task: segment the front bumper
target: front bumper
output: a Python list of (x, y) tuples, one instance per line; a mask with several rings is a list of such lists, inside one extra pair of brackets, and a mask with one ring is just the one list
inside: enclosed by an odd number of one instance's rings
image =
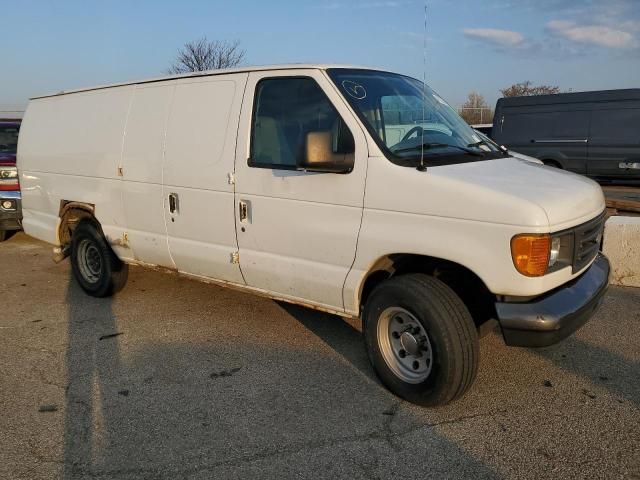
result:
[[(22, 226), (21, 193), (18, 191), (0, 191), (0, 230), (20, 230)], [(5, 201), (8, 201), (12, 204), (12, 208), (6, 209), (2, 206)]]
[(589, 320), (600, 305), (608, 286), (610, 267), (608, 259), (599, 253), (591, 266), (578, 278), (530, 302), (516, 303), (496, 302), (496, 309), (505, 342), (508, 346), (542, 347), (554, 344), (569, 336)]

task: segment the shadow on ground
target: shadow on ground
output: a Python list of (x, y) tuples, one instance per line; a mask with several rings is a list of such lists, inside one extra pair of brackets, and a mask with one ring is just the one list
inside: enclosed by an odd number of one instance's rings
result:
[[(245, 478), (250, 475), (265, 478), (371, 478), (391, 476), (412, 477), (418, 476), (493, 478), (497, 473), (454, 443), (438, 434), (436, 429), (407, 415), (397, 416), (400, 403), (379, 384), (369, 366), (359, 332), (340, 318), (292, 306), (282, 306), (293, 319), (275, 327), (256, 309), (253, 314), (234, 323), (230, 312), (218, 311), (219, 322), (197, 335), (182, 336), (174, 324), (182, 319), (158, 320), (158, 331), (153, 341), (137, 336), (133, 318), (117, 319), (117, 300), (88, 298), (72, 280), (67, 287), (68, 318), (67, 379), (64, 436), (64, 478)], [(193, 304), (177, 295), (165, 301), (171, 303), (173, 311), (192, 312)], [(418, 441), (410, 435), (422, 428)]]

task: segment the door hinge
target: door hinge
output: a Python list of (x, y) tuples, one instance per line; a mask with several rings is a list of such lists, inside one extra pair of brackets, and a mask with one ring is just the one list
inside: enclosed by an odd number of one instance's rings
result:
[(231, 254), (231, 263), (234, 264), (239, 264), (240, 257), (239, 256), (239, 252), (237, 251), (232, 253)]
[(228, 184), (233, 185), (235, 184), (235, 177), (234, 173), (231, 173), (231, 172), (227, 174), (228, 182)]

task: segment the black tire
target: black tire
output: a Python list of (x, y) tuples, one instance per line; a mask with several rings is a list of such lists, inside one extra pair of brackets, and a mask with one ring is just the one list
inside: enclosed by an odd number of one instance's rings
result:
[(16, 234), (18, 232), (15, 230), (0, 230), (0, 242), (4, 242), (4, 241), (8, 240)]
[(77, 282), (86, 293), (95, 297), (105, 297), (113, 295), (122, 289), (126, 283), (128, 276), (128, 265), (122, 262), (113, 251), (107, 242), (99, 226), (91, 220), (82, 220), (74, 230), (72, 238), (71, 261), (73, 275)]
[[(392, 278), (378, 285), (371, 294), (366, 304), (363, 316), (365, 341), (370, 360), (378, 376), (388, 389), (406, 401), (425, 406), (437, 406), (446, 404), (461, 397), (472, 385), (477, 373), (479, 361), (479, 348), (478, 335), (472, 317), (462, 301), (448, 286), (436, 278), (421, 274), (408, 274)], [(402, 378), (390, 367), (381, 348), (381, 341), (378, 328), (385, 312), (392, 312), (401, 308), (419, 322), (426, 333), (429, 346), (430, 370), (424, 380), (418, 379), (408, 382)]]

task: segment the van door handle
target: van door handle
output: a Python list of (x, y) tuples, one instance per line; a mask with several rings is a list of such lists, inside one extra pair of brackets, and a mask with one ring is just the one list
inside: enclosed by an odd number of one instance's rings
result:
[(174, 193), (170, 193), (168, 199), (169, 197), (169, 207), (170, 213), (175, 214), (179, 213), (179, 207), (178, 194)]
[(245, 201), (240, 201), (239, 204), (239, 220), (244, 223), (247, 222), (248, 214), (248, 203)]

